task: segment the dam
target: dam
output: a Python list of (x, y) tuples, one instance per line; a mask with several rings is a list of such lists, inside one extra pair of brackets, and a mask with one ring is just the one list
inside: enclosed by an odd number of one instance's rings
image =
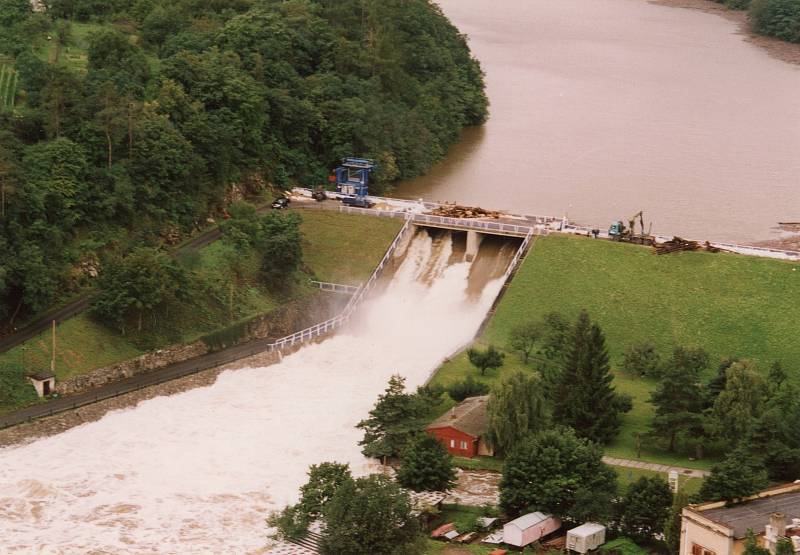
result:
[(309, 465), (325, 461), (348, 462), (356, 475), (377, 470), (376, 462), (363, 458), (358, 445), (361, 435), (354, 425), (367, 414), (392, 374), (404, 375), (409, 390), (423, 384), (440, 362), (472, 339), (505, 281), (507, 270), (518, 249), (519, 239), (483, 238), (472, 260), (467, 260), (466, 233), (421, 228), (413, 231), (372, 293), (336, 335), (320, 343), (308, 345), (274, 365), (223, 372), (213, 385), (168, 397), (155, 398), (52, 437), (0, 450), (0, 535), (3, 553), (254, 553), (269, 545), (266, 514), (295, 501)]

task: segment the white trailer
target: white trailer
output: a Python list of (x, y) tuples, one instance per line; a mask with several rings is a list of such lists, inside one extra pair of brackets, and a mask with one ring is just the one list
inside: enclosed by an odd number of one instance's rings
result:
[(597, 523), (586, 523), (568, 531), (567, 536), (566, 547), (568, 550), (583, 554), (596, 549), (605, 542), (606, 527)]

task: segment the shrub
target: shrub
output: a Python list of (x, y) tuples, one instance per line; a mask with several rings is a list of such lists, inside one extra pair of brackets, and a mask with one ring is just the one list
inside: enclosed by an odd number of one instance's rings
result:
[(658, 378), (660, 374), (660, 358), (652, 342), (646, 341), (628, 347), (623, 356), (622, 369), (629, 374), (644, 377)]
[(15, 364), (2, 364), (0, 367), (0, 406), (13, 407), (20, 406), (34, 402), (37, 398), (34, 387), (29, 383), (25, 376), (25, 372), (22, 366)]
[(480, 381), (474, 380), (472, 376), (468, 376), (464, 381), (454, 383), (448, 387), (447, 392), (450, 397), (456, 402), (460, 402), (469, 397), (477, 396), (487, 394), (489, 391), (489, 386), (485, 383)]
[(754, 0), (751, 4), (749, 12), (749, 18), (756, 32), (778, 38), (789, 42), (800, 43), (800, 0)]

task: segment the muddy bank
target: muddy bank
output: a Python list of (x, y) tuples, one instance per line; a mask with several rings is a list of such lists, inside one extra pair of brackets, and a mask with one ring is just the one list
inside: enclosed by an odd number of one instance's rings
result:
[(746, 41), (765, 49), (771, 56), (786, 62), (800, 65), (800, 45), (757, 34), (751, 28), (747, 16), (747, 10), (733, 10), (711, 0), (647, 0), (652, 4), (698, 10), (719, 15), (737, 23), (739, 27), (739, 32), (744, 36)]

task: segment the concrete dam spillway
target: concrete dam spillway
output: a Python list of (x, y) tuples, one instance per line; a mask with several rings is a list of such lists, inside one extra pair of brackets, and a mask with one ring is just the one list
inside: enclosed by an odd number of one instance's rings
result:
[(250, 367), (222, 373), (213, 385), (146, 401), (131, 408), (112, 412), (97, 421), (28, 444), (0, 449), (0, 553), (116, 553), (260, 553), (270, 542), (264, 520), (269, 512), (295, 501), (309, 465), (325, 461), (348, 462), (356, 475), (376, 470), (377, 464), (362, 457), (358, 443), (362, 436), (354, 424), (365, 417), (392, 374), (405, 376), (409, 390), (423, 384), (440, 362), (471, 340), (504, 283), (509, 264), (520, 242), (514, 239), (484, 236), (474, 260), (467, 262), (465, 233), (421, 229), (411, 236), (384, 282), (345, 329), (321, 343), (309, 345), (268, 368)]

